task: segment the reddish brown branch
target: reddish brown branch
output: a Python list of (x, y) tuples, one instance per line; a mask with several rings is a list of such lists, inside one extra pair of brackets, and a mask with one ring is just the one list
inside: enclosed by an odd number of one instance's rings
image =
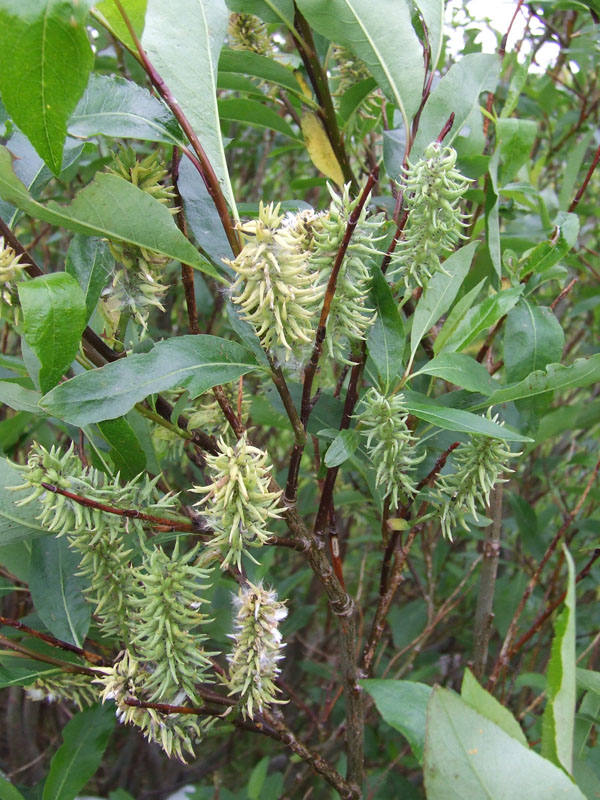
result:
[(600, 460), (595, 466), (589, 479), (574, 509), (568, 514), (561, 527), (548, 547), (526, 588), (510, 623), (499, 654), (488, 682), (488, 688), (492, 690), (498, 680), (500, 673), (510, 660), (511, 647), (517, 628), (518, 623), (526, 604), (538, 583), (542, 572), (548, 561), (585, 502), (600, 469)]
[(0, 616), (0, 625), (5, 625), (33, 637), (41, 640), (53, 646), (75, 654), (82, 657), (89, 662), (101, 666), (108, 663), (99, 655), (58, 639), (51, 635), (33, 629), (18, 620)]
[(578, 205), (587, 187), (600, 160), (600, 145), (597, 149), (591, 164), (588, 170), (585, 178), (568, 209), (569, 212), (574, 212)]
[(553, 312), (556, 307), (569, 293), (578, 280), (577, 278), (573, 278), (563, 290), (559, 294), (551, 304), (550, 308)]

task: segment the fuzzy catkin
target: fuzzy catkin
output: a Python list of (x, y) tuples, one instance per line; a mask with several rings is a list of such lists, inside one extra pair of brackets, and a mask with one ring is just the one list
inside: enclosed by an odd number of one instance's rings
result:
[(18, 325), (20, 320), (20, 309), (17, 286), (25, 277), (26, 264), (21, 262), (22, 256), (17, 254), (5, 241), (4, 237), (0, 237), (0, 317), (4, 318), (14, 325)]
[[(162, 282), (165, 267), (170, 262), (170, 258), (142, 247), (116, 241), (109, 241), (109, 248), (120, 266), (115, 270), (110, 287), (104, 291), (102, 309), (104, 315), (114, 328), (118, 323), (120, 314), (125, 313), (129, 314), (145, 328), (147, 324), (149, 312), (152, 307), (164, 310), (161, 300), (168, 288)], [(115, 156), (112, 164), (108, 171), (126, 180), (165, 205), (169, 204), (175, 195), (172, 188), (164, 183), (169, 173), (160, 163), (157, 154), (153, 153), (139, 161), (134, 150), (130, 148), (123, 148), (121, 152)], [(172, 214), (177, 209), (170, 209)]]
[(415, 468), (426, 456), (426, 451), (418, 455), (416, 450), (417, 438), (413, 436), (407, 424), (408, 412), (405, 406), (402, 393), (387, 398), (374, 388), (370, 388), (362, 400), (362, 409), (360, 414), (356, 417), (361, 426), (361, 434), (367, 438), (366, 445), (371, 462), (376, 468), (376, 486), (383, 486), (385, 496), (390, 498), (390, 507), (395, 510), (400, 502), (404, 503), (412, 498), (416, 492), (416, 484), (413, 474)]
[(259, 584), (246, 583), (234, 598), (235, 615), (235, 632), (231, 636), (234, 642), (234, 650), (228, 655), (229, 669), (229, 679), (227, 683), (231, 695), (238, 695), (238, 703), (243, 716), (253, 719), (255, 712), (261, 712), (265, 706), (279, 702), (276, 698), (278, 690), (275, 681), (279, 672), (278, 663), (283, 657), (281, 653), (282, 641), (279, 624), (287, 615), (287, 610), (284, 604), (278, 601), (276, 592)]
[(39, 519), (42, 526), (59, 535), (67, 535), (70, 548), (81, 554), (80, 571), (90, 582), (85, 595), (94, 606), (105, 633), (118, 636), (122, 641), (128, 641), (130, 633), (132, 599), (135, 593), (135, 587), (130, 559), (132, 553), (131, 534), (137, 534), (138, 541), (143, 541), (144, 531), (142, 520), (130, 519), (81, 504), (61, 494), (46, 490), (41, 484), (44, 482), (94, 501), (118, 508), (143, 508), (151, 513), (163, 513), (174, 508), (175, 497), (168, 495), (159, 497), (156, 488), (158, 476), (152, 480), (143, 474), (121, 486), (117, 478), (111, 479), (92, 467), (83, 467), (72, 446), (65, 452), (55, 446), (48, 450), (35, 442), (29, 454), (27, 465), (14, 465), (25, 477), (24, 484), (10, 488), (14, 490), (33, 489), (29, 496), (17, 501), (17, 505), (24, 505), (38, 498), (42, 507)]
[(457, 156), (455, 149), (434, 142), (426, 148), (422, 157), (404, 171), (404, 190), (405, 206), (409, 214), (404, 236), (399, 242), (393, 256), (388, 275), (402, 280), (407, 288), (422, 287), (437, 271), (448, 275), (441, 262), (443, 255), (453, 249), (461, 238), (465, 238), (464, 231), (466, 216), (460, 212), (459, 202), (469, 185), (469, 181), (455, 167)]
[[(150, 676), (149, 670), (128, 651), (123, 651), (112, 667), (96, 668), (101, 675), (94, 681), (102, 686), (100, 695), (102, 702), (114, 700), (117, 708), (117, 718), (121, 724), (133, 725), (139, 728), (148, 741), (157, 743), (169, 757), (174, 756), (186, 764), (186, 754), (195, 757), (195, 747), (202, 739), (211, 722), (199, 716), (175, 713), (166, 715), (152, 708), (145, 708), (133, 703), (140, 702), (148, 702), (145, 687)], [(176, 697), (174, 705), (180, 705), (181, 698)]]
[(309, 263), (309, 255), (304, 248), (303, 236), (290, 225), (282, 225), (283, 217), (279, 212), (280, 205), (266, 205), (260, 203), (258, 219), (244, 224), (240, 229), (247, 241), (235, 260), (225, 260), (237, 275), (231, 287), (232, 301), (241, 307), (242, 315), (254, 328), (263, 346), (277, 357), (281, 354), (286, 362), (312, 342), (314, 337), (315, 309), (322, 296), (323, 290), (317, 286), (319, 276)]
[(205, 673), (211, 664), (201, 645), (207, 637), (192, 630), (205, 622), (207, 617), (198, 610), (203, 603), (201, 591), (207, 587), (205, 583), (209, 573), (193, 564), (198, 548), (179, 556), (178, 541), (172, 555), (166, 554), (159, 546), (147, 552), (140, 567), (134, 570), (134, 578), (139, 589), (139, 596), (131, 601), (135, 608), (133, 649), (141, 662), (154, 666), (144, 685), (145, 690), (150, 699), (172, 702), (174, 697), (181, 692), (195, 703), (200, 702), (195, 690), (195, 684), (206, 679)]
[[(334, 296), (331, 303), (327, 324), (327, 336), (325, 342), (330, 356), (347, 363), (348, 345), (352, 346), (364, 340), (376, 316), (374, 310), (369, 303), (369, 294), (371, 283), (370, 261), (379, 253), (376, 247), (381, 221), (378, 217), (368, 218), (366, 204), (362, 209), (339, 272)], [(310, 226), (310, 263), (319, 275), (319, 283), (324, 293), (336, 257), (343, 240), (350, 217), (360, 199), (350, 200), (348, 184), (340, 196), (328, 184), (331, 200), (328, 212), (315, 217)]]
[(280, 518), (279, 501), (282, 492), (273, 492), (269, 490), (271, 466), (267, 466), (267, 453), (249, 444), (245, 434), (233, 445), (229, 445), (221, 438), (218, 442), (219, 454), (206, 456), (207, 464), (213, 476), (213, 482), (207, 486), (195, 486), (192, 491), (207, 495), (195, 505), (205, 505), (208, 518), (214, 529), (215, 535), (211, 543), (212, 547), (220, 550), (224, 555), (221, 567), (225, 570), (231, 563), (241, 569), (241, 557), (250, 548), (262, 546), (271, 535), (268, 529), (269, 520)]
[[(455, 469), (452, 473), (439, 476), (435, 494), (439, 509), (439, 514), (443, 535), (452, 541), (452, 531), (459, 525), (469, 533), (470, 529), (465, 519), (466, 515), (470, 514), (478, 521), (478, 512), (483, 514), (490, 501), (490, 494), (495, 485), (506, 482), (501, 474), (514, 472), (508, 466), (508, 460), (521, 454), (512, 453), (505, 440), (477, 435), (473, 435), (469, 442), (461, 444), (453, 454), (453, 462)], [(496, 416), (492, 421), (498, 421)]]

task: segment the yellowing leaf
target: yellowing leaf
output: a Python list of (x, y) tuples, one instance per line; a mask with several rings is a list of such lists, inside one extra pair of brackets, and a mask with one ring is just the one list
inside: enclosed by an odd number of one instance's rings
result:
[(308, 153), (314, 165), (325, 175), (332, 180), (339, 186), (343, 185), (343, 174), (323, 125), (317, 115), (307, 111), (301, 118), (301, 127)]

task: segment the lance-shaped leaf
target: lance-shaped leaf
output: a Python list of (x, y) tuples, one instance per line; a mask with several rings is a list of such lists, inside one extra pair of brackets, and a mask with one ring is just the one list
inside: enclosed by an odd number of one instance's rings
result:
[(21, 492), (12, 490), (10, 487), (18, 486), (23, 484), (23, 477), (6, 458), (0, 458), (0, 547), (15, 542), (47, 534), (47, 530), (40, 525), (37, 518), (42, 509), (37, 499), (24, 506), (17, 506), (15, 502), (27, 496), (27, 490)]
[(64, 144), (67, 131), (67, 121), (83, 92), (94, 59), (85, 28), (89, 2), (68, 3), (63, 0), (46, 0), (42, 2), (21, 2), (17, 0), (4, 0), (0, 5), (0, 92), (7, 111), (14, 121), (26, 135), (54, 174), (58, 175), (61, 170)]
[(472, 434), (476, 434), (509, 441), (524, 442), (533, 440), (492, 421), (485, 417), (460, 409), (446, 407), (432, 403), (414, 401), (408, 392), (406, 398), (406, 406), (410, 413), (422, 420), (430, 423), (442, 429)]
[(302, 13), (314, 29), (334, 42), (345, 46), (363, 61), (386, 95), (401, 111), (407, 128), (421, 101), (424, 73), (422, 48), (411, 22), (411, 12), (407, 3), (401, 0), (349, 0), (299, 0), (298, 5)]
[(576, 672), (575, 647), (576, 643), (575, 596), (575, 570), (573, 560), (567, 549), (563, 544), (563, 550), (568, 569), (567, 591), (563, 609), (554, 624), (554, 635), (547, 675), (547, 692), (548, 698), (544, 712), (542, 727), (542, 754), (568, 773), (572, 773), (573, 761), (573, 742), (576, 696)]
[(422, 763), (425, 740), (426, 714), (427, 706), (432, 689), (427, 685), (414, 681), (409, 681), (385, 679), (360, 680), (360, 683), (374, 700), (379, 712), (387, 723), (406, 737), (417, 759)]
[(402, 365), (405, 340), (404, 324), (391, 291), (379, 267), (375, 266), (372, 271), (373, 277), (371, 296), (377, 315), (375, 322), (370, 330), (368, 338), (368, 352), (375, 365), (383, 383), (387, 390), (392, 387), (392, 382), (398, 378)]
[(52, 414), (77, 426), (81, 426), (122, 416), (149, 395), (177, 387), (188, 389), (192, 399), (216, 385), (230, 382), (258, 367), (253, 355), (239, 344), (213, 336), (195, 336), (189, 335), (158, 342), (149, 353), (133, 355), (79, 375), (57, 387), (43, 398), (42, 406)]
[(66, 272), (77, 280), (84, 294), (86, 311), (86, 323), (90, 319), (96, 307), (102, 290), (108, 283), (115, 265), (115, 260), (111, 253), (107, 243), (103, 239), (76, 234), (72, 239), (68, 249), (65, 265)]
[(444, 351), (461, 351), (492, 326), (512, 308), (516, 305), (523, 291), (524, 286), (517, 286), (499, 292), (487, 298), (481, 303), (470, 309), (465, 315), (445, 344)]
[(51, 633), (59, 639), (81, 647), (88, 631), (91, 617), (91, 608), (84, 596), (86, 581), (77, 574), (81, 557), (70, 549), (66, 539), (53, 536), (46, 536), (32, 542), (29, 581), (29, 587), (34, 605), (41, 619)]
[(53, 756), (43, 792), (43, 800), (72, 800), (86, 784), (98, 768), (115, 724), (114, 709), (109, 705), (98, 705), (75, 715), (62, 730), (63, 743)]
[(411, 332), (411, 361), (422, 338), (451, 306), (469, 270), (478, 242), (472, 242), (452, 254), (444, 263), (445, 272), (437, 272), (428, 283), (419, 301), (415, 310)]
[(53, 388), (68, 369), (77, 354), (80, 339), (86, 324), (85, 296), (75, 278), (64, 272), (58, 272), (40, 276), (18, 285), (20, 303), (23, 313), (25, 339), (38, 358), (41, 364), (39, 379), (42, 392), (46, 392)]
[[(229, 16), (224, 0), (148, 0), (142, 44), (151, 62), (174, 96), (198, 137), (218, 178), (226, 198), (235, 214), (235, 202), (227, 167), (218, 114), (216, 91), (218, 58), (226, 35)], [(175, 52), (173, 47), (175, 40), (178, 44)]]
[(522, 798), (529, 800), (585, 800), (584, 796), (563, 771), (518, 741), (493, 722), (481, 715), (452, 691), (438, 687), (432, 692), (427, 711), (427, 729), (425, 747), (425, 787), (428, 800), (504, 800)]
[(181, 145), (185, 141), (179, 126), (171, 112), (164, 104), (145, 89), (133, 82), (118, 76), (92, 75), (84, 94), (69, 121), (68, 128), (71, 135), (86, 138), (100, 134), (111, 137), (140, 139)]
[(474, 108), (478, 107), (481, 92), (495, 90), (500, 70), (500, 63), (495, 55), (479, 53), (472, 53), (465, 56), (452, 66), (444, 76), (425, 104), (411, 153), (411, 159), (417, 158), (429, 143), (435, 141), (451, 113), (455, 114), (454, 126), (443, 144), (451, 144), (460, 131)]
[(553, 390), (577, 388), (588, 386), (600, 380), (600, 354), (596, 354), (588, 358), (580, 358), (568, 366), (558, 364), (551, 364), (544, 370), (539, 370), (532, 373), (526, 378), (516, 384), (497, 390), (491, 395), (487, 404), (492, 405), (507, 402)]
[(97, 424), (101, 433), (111, 447), (109, 454), (123, 481), (130, 481), (146, 469), (146, 456), (132, 427), (125, 418), (118, 418), (113, 420), (106, 420)]
[(54, 202), (43, 205), (32, 198), (25, 187), (13, 172), (10, 152), (5, 148), (0, 146), (0, 196), (31, 216), (78, 233), (105, 237), (148, 249), (196, 268), (224, 282), (213, 267), (205, 261), (194, 247), (179, 230), (168, 209), (161, 203), (129, 182), (113, 174), (97, 174), (93, 182), (80, 191), (69, 206), (62, 206)]
[(527, 299), (521, 299), (515, 307), (508, 313), (505, 327), (503, 352), (506, 380), (512, 382), (521, 380), (534, 371), (545, 368), (547, 364), (559, 362), (564, 344), (564, 332), (554, 314), (549, 308), (537, 306)]
[(497, 384), (490, 376), (484, 366), (468, 355), (455, 353), (445, 353), (428, 362), (424, 367), (412, 374), (411, 378), (421, 374), (433, 375), (470, 391), (488, 395), (493, 391)]

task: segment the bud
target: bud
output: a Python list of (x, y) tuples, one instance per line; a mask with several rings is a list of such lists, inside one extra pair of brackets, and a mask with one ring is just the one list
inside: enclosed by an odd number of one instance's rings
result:
[(440, 260), (444, 253), (453, 250), (460, 238), (466, 238), (462, 231), (466, 224), (466, 216), (460, 212), (459, 203), (470, 182), (455, 167), (457, 155), (454, 149), (435, 142), (427, 147), (422, 157), (404, 171), (404, 202), (409, 214), (404, 236), (399, 242), (393, 257), (388, 275), (402, 278), (406, 287), (423, 286), (437, 271), (447, 274)]
[(271, 466), (266, 466), (267, 453), (249, 444), (245, 433), (233, 446), (227, 445), (223, 439), (218, 440), (219, 455), (206, 455), (207, 465), (214, 475), (213, 483), (206, 486), (195, 486), (192, 491), (207, 495), (195, 505), (207, 504), (207, 516), (216, 534), (211, 544), (226, 554), (221, 566), (224, 570), (232, 563), (241, 569), (241, 555), (250, 547), (261, 547), (271, 535), (267, 528), (270, 519), (278, 519), (281, 515), (278, 505), (281, 492), (269, 492)]
[(417, 456), (416, 449), (417, 438), (413, 436), (407, 424), (408, 412), (404, 404), (404, 398), (401, 393), (387, 398), (374, 388), (370, 388), (362, 400), (362, 411), (357, 417), (362, 435), (367, 438), (367, 450), (371, 461), (376, 467), (376, 486), (384, 486), (385, 497), (390, 497), (390, 507), (395, 510), (400, 502), (405, 503), (416, 494), (416, 483), (412, 474), (416, 465), (422, 462), (426, 456), (426, 451)]
[(235, 633), (230, 636), (235, 643), (233, 652), (227, 657), (230, 665), (228, 685), (230, 689), (230, 695), (239, 695), (239, 704), (243, 716), (253, 719), (256, 712), (261, 712), (266, 705), (283, 702), (275, 699), (278, 689), (274, 683), (280, 671), (277, 664), (283, 657), (281, 653), (282, 646), (279, 624), (287, 615), (287, 610), (284, 604), (277, 601), (276, 591), (265, 589), (262, 584), (255, 585), (248, 583), (239, 588), (238, 595), (233, 598), (236, 612), (235, 623)]

